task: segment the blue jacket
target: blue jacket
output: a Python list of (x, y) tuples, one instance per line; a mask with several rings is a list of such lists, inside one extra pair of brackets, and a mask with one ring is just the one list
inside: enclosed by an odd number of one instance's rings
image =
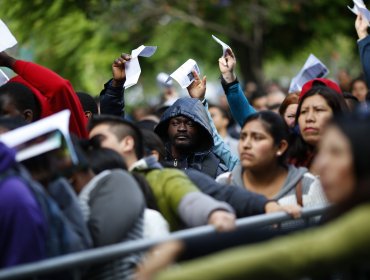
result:
[(368, 35), (368, 36), (359, 41), (358, 40), (358, 45), (360, 57), (366, 82), (368, 87), (370, 87), (370, 62), (369, 64), (370, 58), (370, 35)]
[[(170, 106), (163, 114), (158, 125), (156, 126), (155, 131), (166, 144), (166, 155), (163, 164), (166, 166), (170, 166), (185, 169), (190, 167), (201, 171), (214, 178), (228, 170), (219, 157), (214, 154), (212, 150), (214, 143), (212, 133), (212, 129), (209, 123), (206, 110), (202, 104), (198, 99), (190, 98), (179, 98), (172, 106)], [(178, 159), (174, 159), (171, 154), (169, 147), (168, 130), (170, 119), (178, 116), (183, 116), (188, 118), (198, 125), (203, 135), (202, 142), (198, 143), (197, 151), (189, 155), (185, 158)]]

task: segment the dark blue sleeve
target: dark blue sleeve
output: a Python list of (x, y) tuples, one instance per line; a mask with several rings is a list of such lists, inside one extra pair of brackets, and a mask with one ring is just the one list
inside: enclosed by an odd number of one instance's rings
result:
[(124, 117), (125, 112), (124, 111), (125, 107), (124, 98), (124, 88), (123, 86), (115, 87), (112, 86), (112, 79), (104, 85), (104, 89), (101, 91), (100, 96), (100, 113), (103, 114), (116, 115), (114, 116)]
[(265, 213), (265, 205), (269, 200), (262, 195), (258, 194), (236, 187), (230, 186), (222, 185), (218, 183), (209, 176), (197, 170), (191, 169), (184, 170), (187, 175), (196, 186), (204, 193), (218, 200), (226, 202), (231, 205), (234, 209), (238, 218), (254, 215), (263, 214)]
[(368, 35), (368, 36), (359, 41), (358, 40), (358, 45), (361, 62), (363, 69), (363, 70), (365, 77), (366, 82), (369, 88), (370, 86), (370, 35)]
[(246, 118), (252, 114), (256, 112), (256, 111), (250, 104), (245, 96), (240, 84), (237, 80), (231, 83), (227, 84), (222, 80), (222, 85), (224, 89), (229, 105), (232, 115), (235, 121), (241, 126), (242, 126)]

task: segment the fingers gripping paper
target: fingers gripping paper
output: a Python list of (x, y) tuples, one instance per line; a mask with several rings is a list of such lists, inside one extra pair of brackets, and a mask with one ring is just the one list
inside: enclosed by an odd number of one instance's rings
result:
[(17, 44), (17, 41), (8, 28), (2, 20), (0, 20), (0, 52), (4, 51), (12, 47)]
[(144, 46), (142, 45), (136, 49), (132, 50), (131, 55), (131, 60), (125, 63), (125, 66), (126, 80), (124, 85), (125, 89), (129, 88), (137, 83), (141, 73), (141, 70), (138, 58), (139, 56), (146, 57), (150, 57), (156, 52), (157, 46)]
[(197, 64), (193, 59), (189, 59), (175, 71), (170, 75), (170, 78), (172, 78), (178, 82), (182, 88), (186, 88), (195, 80), (194, 76), (192, 72), (193, 70), (197, 72), (198, 76), (201, 73)]
[(363, 1), (364, 0), (353, 0), (354, 6), (353, 8), (347, 6), (354, 14), (359, 15), (357, 14), (362, 14), (365, 18), (369, 24), (370, 26), (370, 13)]

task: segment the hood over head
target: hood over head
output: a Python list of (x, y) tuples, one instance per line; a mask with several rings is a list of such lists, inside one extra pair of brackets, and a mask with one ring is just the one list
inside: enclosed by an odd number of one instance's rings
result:
[(164, 112), (161, 118), (159, 123), (154, 130), (164, 142), (168, 142), (168, 128), (170, 119), (178, 116), (182, 116), (186, 117), (190, 119), (197, 124), (204, 135), (201, 139), (203, 140), (199, 143), (200, 151), (204, 151), (209, 150), (213, 147), (214, 143), (212, 135), (212, 130), (210, 126), (206, 109), (203, 105), (198, 99), (185, 97), (184, 98), (180, 98), (171, 106)]

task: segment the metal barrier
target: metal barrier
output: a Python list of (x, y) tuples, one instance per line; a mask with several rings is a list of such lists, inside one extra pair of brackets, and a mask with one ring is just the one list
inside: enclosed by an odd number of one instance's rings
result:
[[(8, 279), (6, 280), (16, 279), (31, 278), (36, 279), (40, 276), (61, 271), (72, 271), (75, 279), (80, 279), (80, 267), (87, 266), (92, 264), (104, 262), (128, 255), (135, 252), (144, 251), (160, 243), (172, 240), (194, 238), (209, 235), (215, 233), (214, 227), (209, 225), (199, 227), (175, 232), (165, 238), (153, 239), (146, 239), (121, 243), (75, 253), (27, 264), (12, 267), (6, 269), (0, 270), (0, 279)], [(236, 222), (237, 228), (241, 228), (245, 229), (277, 224), (287, 221), (292, 220), (291, 216), (284, 212), (278, 212), (274, 213), (259, 215), (238, 219)], [(301, 219), (305, 219), (323, 214), (329, 207), (316, 207), (303, 209)]]

